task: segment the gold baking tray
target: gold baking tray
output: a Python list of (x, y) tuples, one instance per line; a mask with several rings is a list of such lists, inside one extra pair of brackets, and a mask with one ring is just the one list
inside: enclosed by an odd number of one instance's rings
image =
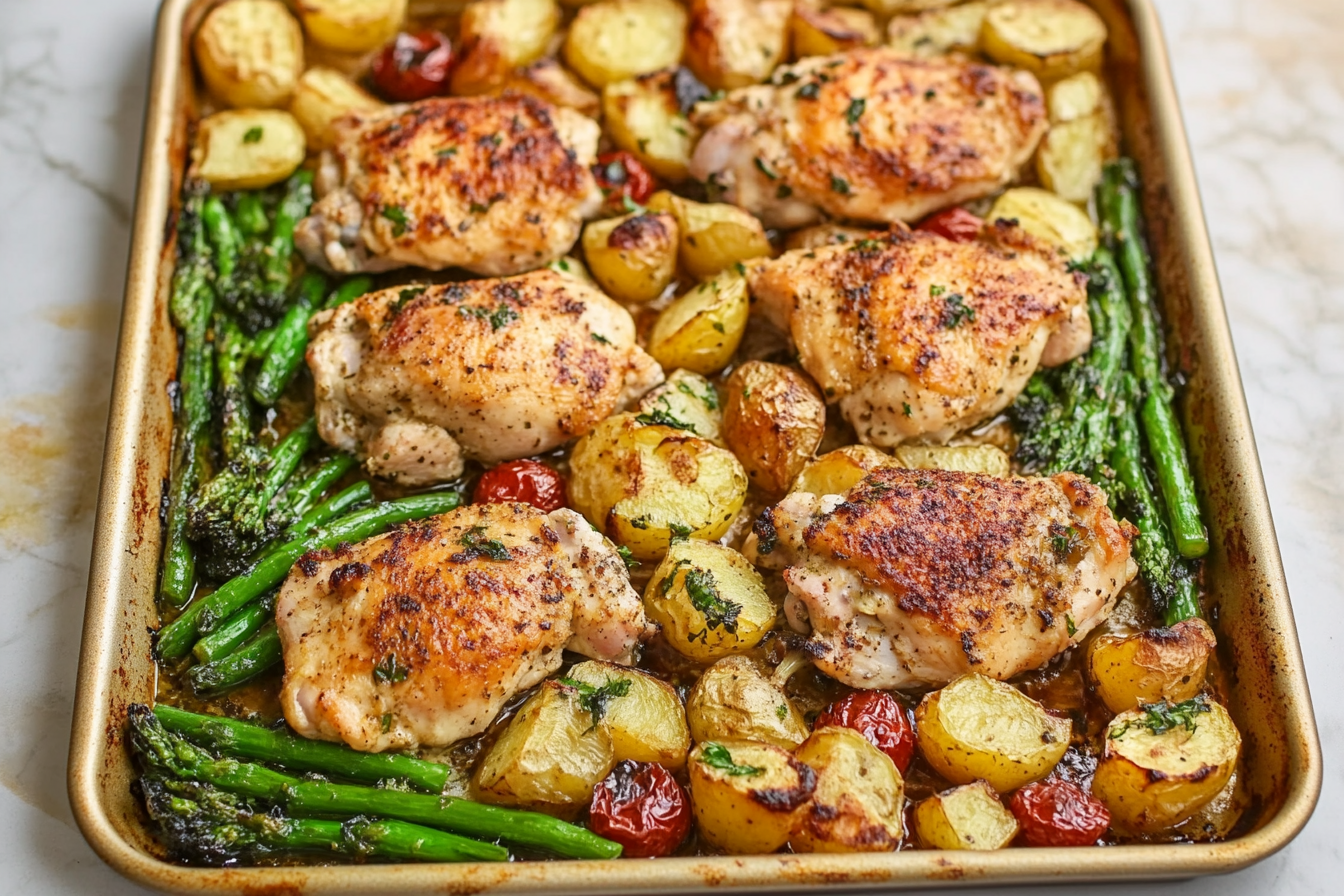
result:
[(116, 870), (142, 884), (176, 892), (261, 894), (358, 893), (378, 894), (510, 892), (595, 894), (688, 891), (706, 886), (777, 891), (823, 885), (894, 888), (944, 883), (1012, 883), (1176, 878), (1237, 870), (1275, 853), (1298, 833), (1314, 809), (1321, 785), (1321, 755), (1283, 571), (1159, 22), (1149, 0), (1092, 0), (1110, 25), (1112, 79), (1128, 149), (1139, 161), (1173, 361), (1188, 378), (1181, 409), (1212, 537), (1206, 581), (1230, 687), (1230, 708), (1244, 739), (1244, 775), (1250, 798), (1249, 828), (1227, 842), (985, 852), (906, 851), (888, 854), (670, 858), (653, 861), (564, 861), (500, 864), (386, 865), (218, 869), (187, 867), (166, 862), (129, 787), (134, 772), (122, 739), (128, 703), (153, 701), (156, 679), (149, 629), (156, 626), (155, 589), (160, 547), (159, 501), (168, 463), (172, 423), (168, 386), (175, 376), (176, 339), (167, 314), (173, 210), (185, 159), (193, 83), (187, 40), (210, 0), (164, 0), (159, 16), (130, 258), (78, 674), (68, 777), (73, 812), (90, 845)]

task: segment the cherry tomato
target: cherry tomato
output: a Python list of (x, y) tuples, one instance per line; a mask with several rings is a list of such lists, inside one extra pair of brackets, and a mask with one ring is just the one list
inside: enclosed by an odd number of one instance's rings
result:
[(411, 102), (446, 93), (454, 58), (450, 40), (438, 31), (425, 31), (416, 34), (400, 33), (384, 47), (372, 64), (372, 79), (379, 92), (391, 102)]
[(659, 764), (624, 760), (596, 787), (590, 809), (590, 826), (596, 834), (622, 844), (624, 856), (634, 858), (669, 856), (686, 837), (691, 825), (691, 810), (687, 795), (668, 770)]
[(485, 472), (478, 481), (473, 494), (473, 503), (527, 503), (546, 513), (566, 506), (567, 501), (564, 478), (559, 473), (549, 466), (534, 460), (524, 459), (503, 463)]
[(632, 201), (641, 205), (646, 202), (656, 189), (656, 183), (652, 174), (635, 156), (625, 150), (600, 154), (591, 169), (603, 193), (609, 211), (624, 211), (624, 197), (628, 196)]
[(955, 242), (971, 242), (977, 238), (983, 226), (983, 219), (958, 206), (937, 213), (925, 219), (918, 225), (917, 229), (935, 233)]
[(1025, 785), (1015, 793), (1009, 806), (1018, 821), (1023, 838), (1029, 846), (1085, 846), (1095, 844), (1106, 832), (1110, 824), (1110, 814), (1105, 805), (1075, 784), (1062, 779), (1050, 779)]
[(815, 720), (814, 729), (829, 726), (849, 727), (857, 731), (891, 758), (901, 773), (905, 773), (913, 757), (916, 745), (916, 735), (905, 710), (893, 697), (883, 691), (866, 690), (854, 692), (828, 706)]

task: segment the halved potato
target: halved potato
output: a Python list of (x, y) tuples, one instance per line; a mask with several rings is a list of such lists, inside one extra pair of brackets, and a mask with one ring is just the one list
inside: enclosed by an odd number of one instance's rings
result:
[(285, 179), (299, 167), (306, 155), (304, 131), (292, 115), (281, 110), (257, 109), (253, 110), (228, 110), (211, 115), (201, 121), (192, 155), (197, 175), (219, 190), (250, 190), (265, 187)]
[(582, 238), (585, 259), (592, 274), (605, 291), (622, 303), (637, 304), (657, 299), (672, 281), (676, 271), (679, 240), (679, 230), (676, 219), (670, 214), (637, 212), (621, 217), (591, 221), (585, 227)]
[(1228, 712), (1220, 705), (1201, 697), (1174, 706), (1166, 703), (1146, 706), (1119, 714), (1108, 726), (1104, 753), (1093, 780), (1092, 793), (1109, 808), (1114, 823), (1139, 832), (1161, 831), (1180, 824), (1217, 796), (1229, 780), (1239, 755), (1241, 738)]
[(700, 742), (690, 753), (689, 778), (692, 806), (700, 835), (711, 845), (728, 853), (745, 854), (774, 852), (787, 842), (799, 812), (812, 796), (816, 786), (816, 772), (778, 746), (742, 740)]
[(459, 95), (475, 95), (489, 93), (501, 87), (515, 69), (533, 62), (543, 56), (561, 21), (561, 11), (555, 0), (477, 0), (466, 7), (461, 19), (459, 38), (461, 51), (451, 76), (451, 91)]
[(678, 368), (670, 374), (664, 383), (647, 393), (641, 398), (638, 408), (642, 415), (650, 415), (650, 422), (657, 422), (660, 415), (671, 419), (678, 428), (684, 428), (723, 447), (721, 403), (714, 385), (699, 374)]
[(844, 495), (871, 472), (877, 469), (900, 466), (894, 458), (875, 448), (863, 445), (851, 445), (827, 453), (806, 465), (795, 480), (791, 490), (821, 495)]
[(749, 315), (746, 279), (735, 271), (728, 271), (702, 283), (670, 304), (658, 317), (649, 335), (648, 352), (665, 368), (681, 367), (706, 375), (717, 373), (728, 364), (741, 341)]
[(673, 537), (686, 536), (707, 540), (717, 539), (726, 532), (743, 503), (747, 488), (746, 474), (732, 453), (685, 431), (668, 426), (642, 424), (635, 413), (621, 413), (607, 419), (578, 441), (570, 460), (571, 474), (568, 491), (572, 506), (617, 543), (626, 545), (638, 560), (660, 560)]
[(1097, 230), (1088, 215), (1073, 204), (1049, 191), (1032, 187), (1019, 187), (1005, 191), (994, 203), (987, 218), (990, 222), (1002, 219), (1015, 220), (1026, 232), (1052, 246), (1073, 261), (1082, 261), (1091, 256), (1098, 244)]
[(912, 825), (922, 844), (929, 848), (967, 850), (993, 850), (1007, 847), (1017, 834), (1018, 824), (1013, 814), (1005, 807), (996, 793), (985, 781), (976, 781), (943, 792), (920, 802), (914, 809)]
[(665, 69), (631, 79), (608, 82), (603, 90), (602, 107), (608, 135), (618, 147), (632, 153), (655, 174), (666, 181), (681, 182), (687, 178), (690, 158), (698, 133), (681, 108), (675, 89), (675, 70)]
[(1169, 628), (1150, 629), (1127, 637), (1103, 634), (1092, 641), (1088, 654), (1088, 672), (1098, 694), (1112, 712), (1123, 712), (1145, 704), (1165, 701), (1175, 704), (1195, 697), (1203, 687), (1208, 659), (1217, 643), (1212, 631), (1203, 620), (1194, 617)]
[(755, 647), (775, 624), (778, 610), (767, 594), (761, 577), (743, 555), (726, 546), (707, 541), (683, 540), (672, 544), (647, 585), (644, 595), (645, 612), (650, 619), (660, 625), (669, 644), (682, 654), (700, 661), (709, 661)]
[(280, 0), (230, 0), (212, 9), (197, 31), (193, 43), (195, 56), (203, 78), (211, 92), (226, 104), (235, 107), (255, 108), (284, 106), (289, 100), (304, 69), (303, 35), (297, 20)]
[(303, 73), (294, 91), (289, 109), (306, 134), (308, 148), (315, 151), (330, 148), (333, 144), (332, 123), (348, 113), (378, 109), (383, 104), (337, 70), (321, 66), (314, 66)]
[(680, 228), (680, 261), (684, 269), (695, 278), (703, 280), (751, 259), (770, 256), (771, 247), (763, 226), (754, 215), (734, 205), (723, 203), (700, 203), (662, 191), (650, 200), (666, 203), (672, 214), (676, 215)]
[(728, 90), (759, 83), (767, 79), (783, 59), (788, 48), (789, 22), (794, 0), (691, 0), (689, 7), (689, 28), (685, 50), (686, 64), (702, 83), (714, 90)]
[(1029, 70), (1048, 83), (1084, 70), (1095, 71), (1101, 67), (1107, 34), (1106, 24), (1095, 11), (1077, 0), (1006, 0), (993, 6), (985, 16), (981, 37), (982, 49), (995, 61)]
[(903, 833), (904, 783), (892, 759), (852, 728), (824, 727), (813, 732), (795, 752), (795, 758), (813, 768), (817, 774), (817, 784), (812, 799), (800, 814), (789, 842), (794, 852), (888, 852), (899, 846)]
[(960, 676), (942, 689), (924, 696), (915, 714), (920, 748), (930, 765), (947, 780), (961, 785), (983, 778), (1001, 794), (1047, 776), (1068, 749), (1072, 723), (1047, 713), (1043, 706), (1008, 684), (975, 673)]
[(546, 267), (563, 275), (572, 277), (592, 286), (598, 286), (582, 261), (570, 255), (565, 255), (549, 263)]
[(1097, 74), (1089, 71), (1083, 71), (1052, 84), (1046, 91), (1046, 104), (1049, 121), (1052, 125), (1069, 122), (1101, 112), (1112, 105), (1105, 84)]
[(697, 742), (726, 739), (760, 741), (791, 750), (807, 738), (809, 731), (806, 722), (780, 685), (773, 681), (759, 663), (747, 656), (735, 655), (718, 660), (703, 673), (687, 696), (686, 711), (692, 738)]
[(1011, 476), (1011, 464), (1007, 453), (994, 445), (950, 446), (923, 446), (903, 445), (894, 450), (894, 459), (899, 466), (908, 469), (930, 469), (983, 474), (1004, 478)]
[(354, 53), (369, 51), (381, 46), (396, 34), (406, 16), (407, 0), (297, 0), (296, 7), (308, 36), (315, 42), (333, 50)]
[(899, 13), (909, 13), (948, 7), (961, 2), (961, 0), (860, 0), (859, 4), (868, 9), (878, 16), (884, 17)]
[(726, 443), (743, 464), (752, 483), (770, 495), (780, 495), (787, 491), (820, 444), (825, 431), (825, 402), (815, 385), (802, 373), (782, 365), (753, 360), (738, 366), (726, 382), (723, 432)]
[(601, 115), (601, 97), (580, 81), (554, 59), (543, 58), (523, 67), (508, 72), (497, 89), (489, 91), (493, 94), (508, 91), (529, 95), (558, 106), (571, 108), (595, 119)]
[(973, 0), (967, 3), (947, 8), (934, 9), (917, 14), (895, 16), (887, 24), (887, 38), (889, 46), (911, 57), (920, 58), (939, 56), (954, 52), (973, 52), (979, 49), (982, 26), (990, 5), (989, 0)]
[(599, 0), (583, 7), (572, 22), (564, 46), (565, 60), (584, 80), (598, 88), (678, 65), (683, 55), (688, 17), (686, 9), (672, 0)]
[(564, 678), (600, 688), (615, 682), (628, 682), (625, 693), (606, 700), (601, 723), (610, 729), (614, 757), (617, 762), (628, 760), (659, 763), (672, 770), (683, 768), (691, 744), (690, 735), (682, 702), (671, 685), (639, 670), (611, 663), (589, 660), (571, 667)]
[(785, 250), (808, 249), (853, 242), (863, 239), (883, 236), (883, 232), (864, 228), (852, 227), (831, 223), (827, 223), (804, 228), (790, 232), (785, 239), (784, 246)]
[(874, 16), (869, 11), (847, 7), (822, 8), (798, 2), (795, 6), (790, 24), (794, 57), (799, 59), (811, 56), (825, 56), (858, 47), (875, 45), (879, 39), (879, 31)]
[(546, 681), (524, 704), (478, 766), (472, 782), (475, 793), (486, 802), (522, 806), (562, 816), (571, 816), (590, 803), (594, 787), (610, 772), (616, 761), (609, 727), (594, 722), (592, 715), (581, 706), (579, 692), (556, 681)]
[(1081, 205), (1086, 204), (1100, 180), (1103, 163), (1116, 154), (1118, 145), (1113, 106), (1102, 81), (1093, 72), (1083, 71), (1052, 85), (1046, 93), (1051, 127), (1036, 154), (1036, 169), (1042, 183), (1061, 197)]

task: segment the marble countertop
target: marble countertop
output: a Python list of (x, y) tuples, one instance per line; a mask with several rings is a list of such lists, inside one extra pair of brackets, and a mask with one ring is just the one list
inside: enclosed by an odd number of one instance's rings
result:
[[(0, 863), (7, 892), (30, 894), (96, 893), (106, 896), (144, 892), (105, 867), (84, 842), (67, 807), (65, 769), (75, 670), (150, 55), (155, 0), (4, 0), (0, 5), (0, 272), (13, 325), (0, 328), (0, 570), (5, 611), (0, 636), (0, 717), (9, 720), (0, 744)], [(1344, 5), (1335, 0), (1156, 0), (1165, 24), (1308, 667), (1326, 757), (1344, 756), (1344, 654), (1334, 626), (1344, 627), (1344, 474), (1344, 240), (1344, 60), (1337, 47), (1344, 30)], [(1241, 873), (1182, 884), (1070, 887), (1059, 893), (1338, 894), (1344, 863), (1335, 833), (1344, 823), (1344, 789), (1340, 764), (1327, 761), (1322, 798), (1313, 820), (1286, 850)]]

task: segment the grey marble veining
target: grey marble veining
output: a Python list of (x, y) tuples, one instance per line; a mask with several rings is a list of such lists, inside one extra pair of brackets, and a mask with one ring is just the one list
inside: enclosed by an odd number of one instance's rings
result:
[[(4, 0), (0, 4), (0, 266), (8, 324), (0, 329), (0, 632), (0, 847), (1, 891), (37, 895), (95, 892), (105, 896), (144, 892), (103, 866), (80, 837), (66, 802), (64, 770), (100, 457), (128, 238), (155, 5), (153, 0), (70, 1)], [(1335, 831), (1344, 823), (1344, 770), (1335, 759), (1344, 754), (1344, 656), (1339, 633), (1344, 624), (1344, 337), (1344, 60), (1337, 48), (1344, 31), (1344, 5), (1335, 0), (1157, 0), (1166, 29), (1303, 642), (1327, 759), (1325, 787), (1318, 813), (1286, 851), (1245, 872), (1178, 885), (1071, 887), (1059, 893), (1331, 894), (1343, 891), (1344, 865)]]

